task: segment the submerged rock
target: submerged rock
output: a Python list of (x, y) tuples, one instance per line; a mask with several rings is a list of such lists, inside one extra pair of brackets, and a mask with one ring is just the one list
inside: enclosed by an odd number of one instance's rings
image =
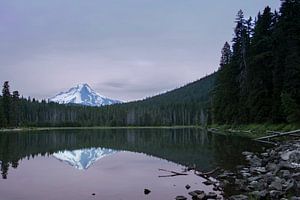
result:
[(147, 195), (152, 192), (150, 191), (152, 190), (147, 189), (144, 189), (144, 194)]
[(210, 185), (214, 184), (214, 182), (210, 180), (207, 180), (202, 183), (206, 185)]
[(184, 196), (178, 196), (174, 199), (179, 200), (186, 200), (188, 199)]
[(216, 199), (217, 198), (217, 194), (214, 192), (209, 192), (206, 196), (206, 198), (211, 199)]
[(192, 197), (196, 197), (201, 194), (205, 194), (205, 192), (200, 190), (195, 190), (188, 193), (188, 194), (192, 196)]
[(187, 190), (191, 188), (191, 187), (188, 183), (185, 187)]

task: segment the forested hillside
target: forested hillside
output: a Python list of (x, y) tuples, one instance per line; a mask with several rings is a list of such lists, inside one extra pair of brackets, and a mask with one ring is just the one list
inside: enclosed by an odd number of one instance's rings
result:
[(31, 126), (153, 126), (176, 125), (191, 125), (207, 123), (207, 111), (211, 103), (210, 94), (214, 86), (215, 74), (213, 74), (175, 90), (143, 100), (134, 102), (100, 107), (94, 107), (74, 105), (61, 105), (53, 102), (48, 103), (44, 100), (40, 102), (33, 99), (29, 99), (19, 98), (19, 93), (15, 90), (12, 95), (9, 90), (8, 82), (4, 82), (3, 94), (0, 100), (0, 127)]
[(236, 27), (234, 31), (234, 37), (232, 41), (232, 49), (227, 42), (223, 47), (220, 69), (218, 74), (214, 96), (213, 114), (215, 123), (228, 124), (267, 123), (265, 122), (278, 123), (285, 122), (294, 123), (300, 121), (300, 11), (300, 0), (283, 0), (279, 13), (273, 12), (267, 6), (261, 14), (260, 12), (253, 22), (252, 18), (245, 19), (242, 11), (239, 11), (236, 20)]

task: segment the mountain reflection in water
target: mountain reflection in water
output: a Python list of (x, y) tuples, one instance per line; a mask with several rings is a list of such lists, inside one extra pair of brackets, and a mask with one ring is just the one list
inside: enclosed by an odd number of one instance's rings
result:
[(80, 170), (84, 170), (88, 169), (91, 165), (100, 159), (106, 156), (108, 156), (117, 152), (111, 149), (99, 148), (92, 148), (88, 149), (84, 149), (69, 151), (60, 151), (52, 155), (59, 160), (68, 164)]
[[(61, 160), (64, 160), (63, 155), (73, 156), (73, 161), (67, 160), (68, 163), (79, 169), (85, 169), (98, 159), (98, 155), (110, 154), (120, 150), (142, 153), (171, 161), (185, 166), (194, 165), (201, 171), (205, 171), (213, 169), (217, 166), (227, 169), (231, 169), (245, 161), (240, 153), (246, 150), (250, 151), (259, 149), (256, 144), (246, 139), (231, 136), (215, 135), (199, 129), (106, 129), (102, 130), (63, 130), (37, 131), (17, 133), (0, 133), (0, 159), (2, 179), (8, 178), (8, 174), (9, 168), (17, 168), (21, 159), (31, 159), (39, 155), (44, 156), (48, 156), (52, 155)], [(82, 159), (80, 164), (73, 164), (79, 154), (85, 155), (87, 157)], [(89, 152), (80, 152), (79, 149), (90, 149)], [(106, 153), (96, 152), (98, 148), (106, 151)]]

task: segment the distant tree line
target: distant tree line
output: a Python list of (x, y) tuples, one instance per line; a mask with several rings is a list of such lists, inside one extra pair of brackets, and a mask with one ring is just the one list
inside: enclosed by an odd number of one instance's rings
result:
[(11, 94), (9, 90), (9, 85), (6, 81), (3, 86), (2, 96), (0, 98), (0, 127), (9, 127), (60, 126), (158, 126), (207, 124), (207, 108), (210, 101), (210, 93), (215, 81), (215, 73), (195, 82), (167, 93), (143, 100), (129, 103), (98, 107), (91, 107), (72, 104), (64, 105), (43, 100), (41, 101), (29, 98), (20, 98), (19, 94), (16, 90)]
[(262, 123), (281, 123), (283, 122), (296, 123), (300, 122), (300, 0), (282, 0), (282, 4), (279, 12), (272, 12), (270, 7), (266, 7), (263, 12), (258, 14), (254, 22), (251, 17), (249, 19), (245, 19), (242, 11), (239, 11), (236, 18), (236, 25), (232, 42), (232, 47), (227, 43), (224, 45), (213, 97), (213, 122), (221, 124), (233, 124)]

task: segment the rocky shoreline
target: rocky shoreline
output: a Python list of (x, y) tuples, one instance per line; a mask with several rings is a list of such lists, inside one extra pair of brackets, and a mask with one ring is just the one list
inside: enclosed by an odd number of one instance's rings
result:
[(220, 185), (222, 188), (229, 186), (236, 189), (239, 194), (228, 197), (231, 200), (265, 199), (283, 199), (300, 200), (300, 140), (296, 141), (290, 141), (282, 143), (274, 147), (267, 149), (265, 152), (258, 154), (250, 152), (242, 152), (248, 162), (248, 164), (244, 166), (238, 166), (235, 172), (226, 171), (216, 177), (220, 181)]
[[(287, 141), (267, 149), (264, 153), (242, 152), (249, 164), (237, 166), (235, 171), (223, 171), (215, 177), (214, 181), (207, 176), (203, 176), (208, 180), (202, 183), (206, 184), (213, 185), (215, 191), (224, 192), (226, 187), (234, 190), (234, 195), (227, 197), (223, 196), (224, 199), (235, 200), (294, 200), (300, 200), (300, 140), (295, 140), (291, 141)], [(189, 193), (193, 200), (223, 199), (213, 191), (207, 194), (204, 191), (196, 190)], [(177, 196), (175, 200), (185, 200), (189, 198), (184, 196)]]

